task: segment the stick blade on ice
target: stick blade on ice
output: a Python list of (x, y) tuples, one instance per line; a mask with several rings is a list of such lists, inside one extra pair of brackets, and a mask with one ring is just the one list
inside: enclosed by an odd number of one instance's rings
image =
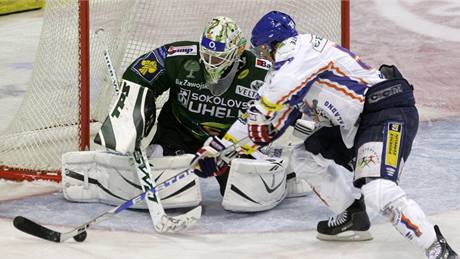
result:
[(47, 228), (36, 223), (26, 218), (21, 216), (18, 216), (14, 218), (13, 223), (16, 228), (21, 231), (40, 238), (59, 243), (61, 240), (61, 233), (58, 232)]

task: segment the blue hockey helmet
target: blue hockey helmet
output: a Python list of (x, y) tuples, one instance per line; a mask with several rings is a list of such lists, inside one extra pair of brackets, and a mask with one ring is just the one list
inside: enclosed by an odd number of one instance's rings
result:
[(253, 29), (251, 39), (251, 43), (253, 47), (258, 47), (262, 45), (267, 45), (271, 50), (274, 46), (275, 43), (283, 41), (288, 38), (298, 35), (298, 33), (295, 27), (295, 23), (292, 18), (288, 15), (282, 12), (278, 11), (271, 11), (263, 16), (257, 23)]

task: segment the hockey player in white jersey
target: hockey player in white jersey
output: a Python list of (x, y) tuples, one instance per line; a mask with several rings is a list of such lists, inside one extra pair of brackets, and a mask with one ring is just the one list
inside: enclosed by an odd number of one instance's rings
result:
[[(328, 240), (365, 240), (370, 238), (367, 230), (371, 227), (364, 203), (387, 217), (401, 235), (425, 251), (428, 258), (459, 258), (441, 234), (438, 227), (431, 224), (418, 204), (407, 196), (398, 184), (402, 169), (409, 155), (418, 127), (418, 114), (413, 93), (413, 88), (394, 66), (383, 65), (379, 71), (371, 68), (361, 61), (359, 57), (335, 43), (321, 37), (310, 34), (299, 35), (296, 30), (295, 23), (289, 15), (273, 10), (261, 18), (252, 31), (251, 42), (256, 52), (273, 62), (274, 66), (265, 79), (265, 84), (259, 89), (259, 99), (248, 107), (248, 133), (251, 140), (258, 145), (266, 145), (277, 138), (302, 114), (304, 118), (313, 121), (304, 128), (305, 142), (295, 148), (291, 160), (292, 167), (301, 177), (305, 177), (319, 198), (333, 211), (340, 214), (318, 224), (318, 238)], [(356, 197), (352, 187), (343, 180), (344, 176), (332, 169), (335, 163), (354, 171), (354, 187), (361, 189), (362, 197)]]

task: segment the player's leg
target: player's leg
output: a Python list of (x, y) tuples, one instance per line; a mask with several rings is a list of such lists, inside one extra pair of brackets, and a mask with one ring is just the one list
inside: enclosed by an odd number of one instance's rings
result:
[(410, 199), (397, 183), (405, 162), (409, 155), (418, 127), (418, 113), (414, 106), (390, 109), (379, 112), (379, 119), (386, 118), (392, 118), (377, 126), (366, 126), (375, 124), (375, 117), (363, 118), (363, 126), (357, 140), (358, 149), (355, 176), (355, 183), (361, 187), (367, 205), (388, 218), (400, 234), (417, 246), (425, 250), (429, 258), (456, 258), (454, 257), (439, 257), (454, 253), (447, 244), (438, 230), (438, 234), (421, 208), (414, 200)]
[(455, 252), (450, 248), (437, 227), (431, 224), (418, 204), (413, 200), (406, 196), (405, 192), (398, 186), (399, 177), (410, 153), (413, 141), (417, 132), (419, 120), (413, 93), (413, 87), (403, 77), (396, 67), (384, 65), (379, 69), (388, 80), (372, 87), (366, 95), (366, 102), (361, 120), (360, 131), (355, 143), (358, 148), (355, 181), (358, 186), (362, 185), (362, 189), (367, 205), (377, 210), (388, 217), (401, 235), (408, 239), (417, 246), (425, 250), (428, 258), (457, 258)]
[(336, 213), (343, 212), (338, 217), (334, 217), (324, 221), (319, 222), (317, 229), (318, 231), (318, 238), (326, 240), (367, 240), (372, 238), (368, 231), (370, 225), (368, 217), (366, 213), (364, 204), (357, 189), (353, 188), (349, 180), (347, 183), (346, 174), (351, 174), (344, 166), (349, 167), (349, 161), (352, 157), (352, 150), (347, 149), (341, 140), (339, 127), (332, 127), (328, 128), (322, 128), (314, 133), (306, 140), (304, 144), (296, 147), (293, 153), (292, 164), (294, 169), (300, 177), (305, 178), (315, 192), (324, 204)]

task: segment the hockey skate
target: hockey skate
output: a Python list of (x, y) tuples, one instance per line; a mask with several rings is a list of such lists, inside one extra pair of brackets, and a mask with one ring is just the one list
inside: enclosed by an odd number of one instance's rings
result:
[(460, 258), (458, 256), (449, 245), (444, 238), (441, 233), (438, 226), (436, 224), (434, 227), (436, 235), (437, 235), (437, 241), (434, 242), (426, 251), (427, 258), (432, 259), (456, 259)]
[(363, 197), (358, 200), (355, 200), (348, 208), (337, 216), (329, 218), (328, 220), (320, 221), (317, 226), (318, 233), (317, 238), (321, 240), (332, 241), (360, 241), (371, 240), (372, 237), (369, 231), (370, 225), (369, 217), (367, 215)]

